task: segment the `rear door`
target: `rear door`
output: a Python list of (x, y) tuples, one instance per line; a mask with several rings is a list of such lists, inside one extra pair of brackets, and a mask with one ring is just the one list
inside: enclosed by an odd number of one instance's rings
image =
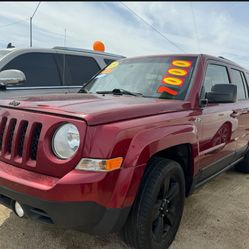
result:
[(60, 73), (61, 74), (62, 82), (63, 87), (69, 89), (71, 93), (72, 91), (77, 92), (82, 86), (85, 83), (93, 77), (96, 73), (100, 71), (100, 67), (96, 60), (93, 57), (80, 55), (61, 54), (57, 54), (56, 58)]
[(236, 103), (236, 109), (235, 109), (233, 114), (231, 115), (237, 116), (238, 120), (238, 128), (235, 132), (237, 141), (236, 156), (238, 158), (240, 158), (245, 152), (248, 147), (249, 135), (249, 109), (248, 88), (248, 84), (246, 79), (245, 74), (241, 69), (233, 67), (231, 67), (230, 70), (231, 77), (232, 83), (237, 85), (237, 89), (238, 103)]

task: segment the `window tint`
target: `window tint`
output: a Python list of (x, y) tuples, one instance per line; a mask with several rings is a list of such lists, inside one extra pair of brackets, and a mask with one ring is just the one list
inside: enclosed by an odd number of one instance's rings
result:
[(218, 84), (225, 84), (225, 83), (229, 84), (229, 79), (227, 69), (225, 66), (210, 64), (209, 64), (207, 68), (207, 71), (205, 77), (204, 86), (205, 92), (210, 92), (213, 85)]
[[(246, 74), (246, 80), (249, 84), (249, 73), (247, 71)], [(249, 85), (248, 84), (248, 86), (249, 86)]]
[(244, 85), (241, 73), (240, 71), (233, 69), (231, 69), (232, 73), (232, 83), (233, 83), (237, 85), (237, 98), (240, 99), (244, 99), (246, 98)]
[(115, 61), (116, 60), (110, 59), (104, 59), (104, 61), (106, 64), (107, 65), (108, 65)]
[[(164, 99), (176, 99), (183, 100), (185, 97), (190, 87), (191, 78), (195, 67), (197, 57), (167, 56), (155, 56), (153, 57), (146, 57), (122, 60), (117, 63), (111, 67), (104, 70), (93, 78), (89, 82), (83, 89), (93, 93), (96, 93), (102, 91), (106, 91), (112, 93), (113, 89), (124, 89), (128, 91), (141, 94), (145, 97), (159, 98)], [(176, 76), (178, 72), (180, 76)], [(184, 74), (183, 77), (180, 73)]]
[(26, 82), (20, 86), (26, 87), (37, 86), (60, 86), (60, 79), (57, 67), (54, 59), (53, 54), (45, 53), (28, 53), (19, 56), (15, 58), (6, 65), (2, 70), (11, 69), (16, 69), (20, 70), (25, 73), (26, 78)]
[(242, 77), (244, 84), (246, 96), (247, 99), (248, 97), (248, 82), (245, 76), (245, 73), (243, 72), (241, 72)]
[(83, 83), (85, 83), (100, 70), (100, 68), (94, 58), (82, 56), (66, 55), (66, 61), (68, 68), (69, 71), (71, 75), (71, 80), (64, 83), (67, 85), (83, 85)]

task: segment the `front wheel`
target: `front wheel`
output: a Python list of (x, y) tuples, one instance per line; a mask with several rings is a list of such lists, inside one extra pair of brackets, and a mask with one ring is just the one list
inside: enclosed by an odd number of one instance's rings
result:
[(180, 165), (174, 161), (157, 157), (150, 161), (137, 197), (127, 221), (123, 229), (123, 236), (126, 243), (136, 249), (164, 249), (168, 248), (174, 239), (180, 223), (183, 211), (185, 195), (185, 180), (183, 171)]

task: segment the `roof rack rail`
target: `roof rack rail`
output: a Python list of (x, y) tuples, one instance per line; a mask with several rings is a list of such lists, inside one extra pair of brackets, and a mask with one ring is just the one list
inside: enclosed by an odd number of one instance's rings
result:
[(66, 47), (56, 46), (52, 48), (54, 49), (68, 51), (79, 52), (83, 52), (95, 54), (104, 55), (115, 57), (121, 58), (125, 58), (125, 57), (120, 55), (109, 53), (96, 51), (87, 49), (82, 49), (78, 48)]
[(222, 56), (218, 56), (219, 58), (224, 59), (230, 61), (232, 60), (226, 58)]

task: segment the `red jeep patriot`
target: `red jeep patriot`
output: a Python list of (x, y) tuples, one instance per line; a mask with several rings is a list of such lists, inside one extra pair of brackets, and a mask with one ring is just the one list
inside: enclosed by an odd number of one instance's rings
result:
[(185, 199), (194, 189), (221, 172), (235, 165), (239, 171), (249, 172), (249, 155), (248, 151), (249, 129), (248, 71), (226, 59), (203, 55), (164, 55), (125, 59), (111, 64), (93, 78), (76, 94), (63, 94), (22, 98), (0, 101), (0, 202), (13, 210), (20, 217), (28, 217), (44, 223), (83, 230), (91, 233), (100, 234), (122, 230), (123, 239), (131, 246), (138, 249), (165, 249), (171, 244), (179, 227)]

